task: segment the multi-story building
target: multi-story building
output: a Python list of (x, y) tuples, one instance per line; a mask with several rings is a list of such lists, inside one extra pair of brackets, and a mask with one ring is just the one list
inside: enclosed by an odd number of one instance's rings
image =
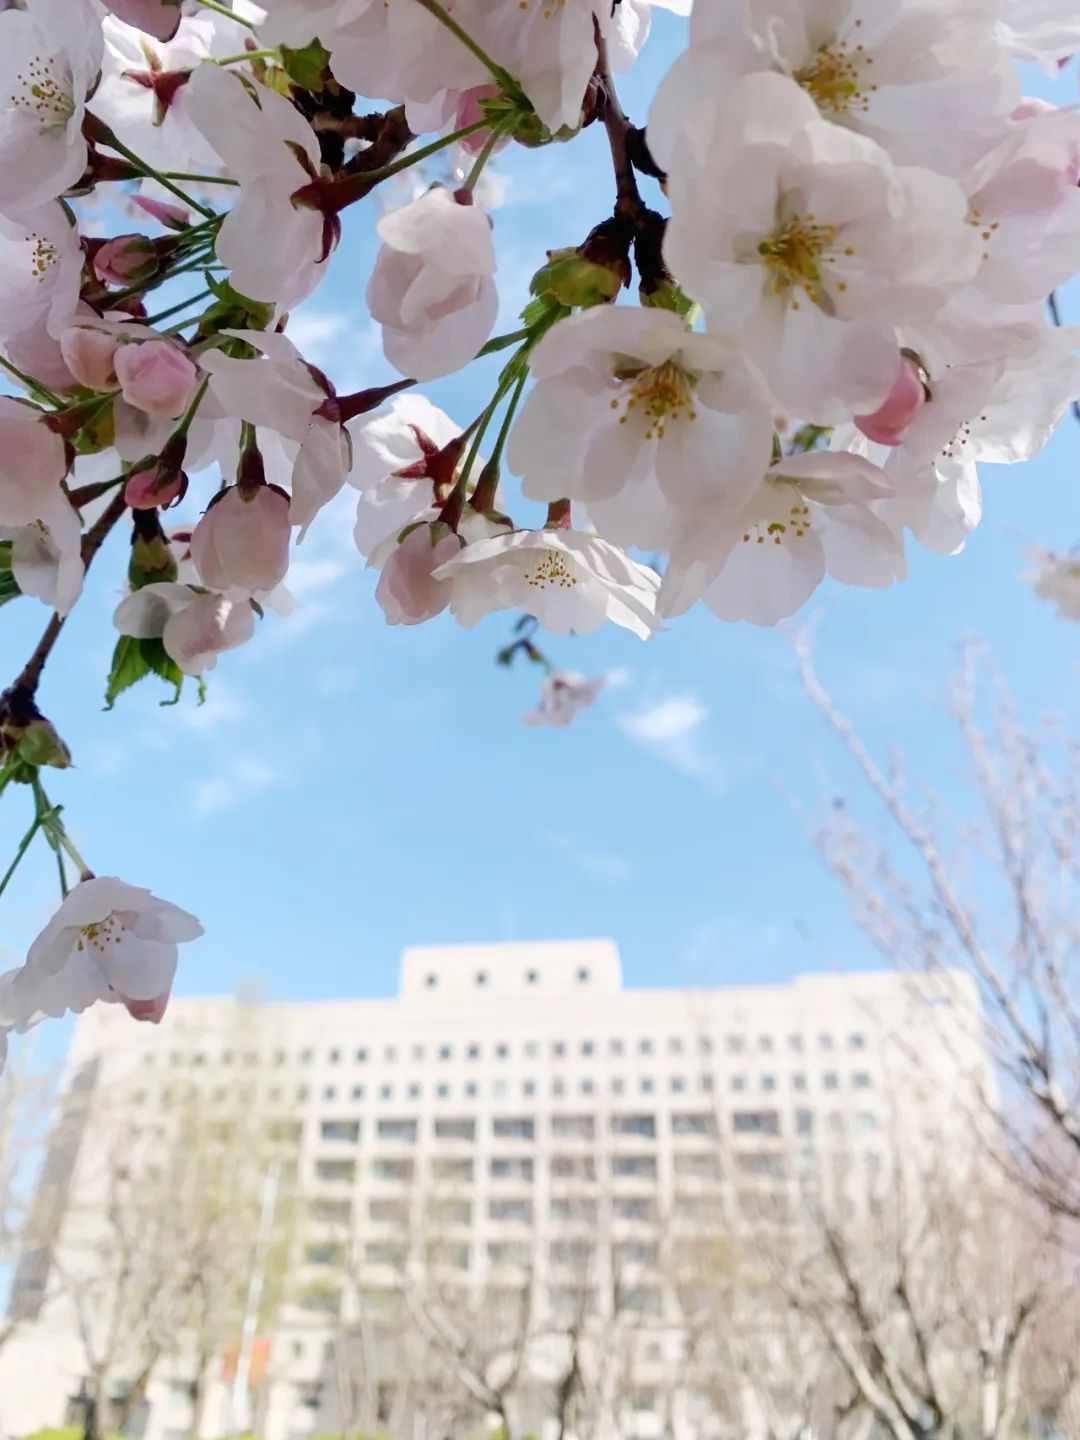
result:
[[(804, 975), (782, 985), (683, 990), (623, 987), (617, 948), (605, 940), (408, 948), (396, 998), (250, 1005), (224, 999), (175, 999), (160, 1030), (132, 1025), (117, 1007), (95, 1007), (78, 1023), (56, 1126), (39, 1185), (34, 1243), (17, 1268), (9, 1308), (19, 1328), (0, 1356), (0, 1434), (19, 1435), (72, 1418), (94, 1390), (105, 1400), (127, 1391), (127, 1428), (152, 1440), (235, 1433), (250, 1424), (269, 1440), (381, 1425), (417, 1437), (461, 1433), (469, 1405), (485, 1410), (514, 1366), (538, 1377), (520, 1423), (540, 1431), (568, 1366), (607, 1366), (590, 1434), (711, 1436), (709, 1416), (678, 1378), (689, 1305), (707, 1286), (715, 1241), (769, 1218), (780, 1226), (841, 1190), (848, 1206), (897, 1177), (903, 1156), (963, 1142), (991, 1084), (975, 990), (962, 976), (916, 980), (885, 972)], [(224, 1257), (207, 1249), (200, 1283), (233, 1267), (209, 1342), (168, 1334), (164, 1320), (124, 1312), (113, 1294), (86, 1281), (80, 1305), (71, 1278), (196, 1245), (173, 1227), (188, 1202), (185, 1174), (204, 1201), (211, 1173), (248, 1206)], [(408, 1393), (436, 1381), (410, 1378), (437, 1352), (448, 1395), (436, 1422)], [(199, 1170), (194, 1149), (216, 1146), (229, 1163)], [(118, 1174), (135, 1218), (119, 1223)], [(160, 1300), (172, 1282), (154, 1270), (149, 1289)]]

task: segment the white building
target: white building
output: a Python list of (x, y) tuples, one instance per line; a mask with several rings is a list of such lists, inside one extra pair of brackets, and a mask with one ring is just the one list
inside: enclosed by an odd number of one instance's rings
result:
[[(785, 985), (692, 990), (623, 988), (617, 947), (607, 940), (408, 948), (403, 954), (396, 998), (242, 1006), (228, 999), (175, 999), (160, 1030), (134, 1025), (119, 1007), (96, 1007), (81, 1020), (71, 1049), (62, 1108), (38, 1192), (38, 1247), (22, 1257), (10, 1302), (21, 1328), (0, 1356), (0, 1436), (63, 1423), (88, 1375), (85, 1328), (108, 1324), (103, 1301), (78, 1316), (64, 1279), (83, 1264), (64, 1257), (104, 1253), (105, 1162), (124, 1154), (135, 1172), (163, 1145), (170, 1117), (187, 1095), (199, 1095), (202, 1113), (277, 1115), (282, 1122), (284, 1169), (254, 1160), (269, 1236), (289, 1208), (287, 1298), (244, 1344), (236, 1319), (231, 1357), (214, 1356), (193, 1418), (191, 1353), (166, 1345), (128, 1425), (153, 1440), (225, 1434), (252, 1423), (267, 1440), (289, 1440), (342, 1428), (341, 1357), (359, 1351), (367, 1420), (420, 1439), (460, 1433), (450, 1404), (437, 1434), (406, 1397), (403, 1345), (441, 1343), (466, 1314), (490, 1319), (489, 1380), (498, 1386), (499, 1348), (521, 1349), (540, 1386), (520, 1428), (544, 1429), (543, 1381), (557, 1385), (572, 1328), (609, 1363), (610, 1405), (595, 1434), (710, 1436), (709, 1414), (666, 1384), (678, 1358), (686, 1303), (672, 1256), (766, 1211), (783, 1216), (842, 1182), (852, 1202), (896, 1172), (898, 1155), (970, 1134), (973, 1109), (991, 1082), (974, 990), (965, 978), (917, 982), (886, 972), (802, 976)], [(238, 1354), (254, 1376), (252, 1417), (232, 1382)], [(108, 1393), (137, 1378), (119, 1367), (107, 1380)], [(512, 1334), (527, 1291), (528, 1337)], [(420, 1284), (438, 1297), (432, 1311), (414, 1301)], [(245, 1278), (267, 1257), (255, 1242)]]

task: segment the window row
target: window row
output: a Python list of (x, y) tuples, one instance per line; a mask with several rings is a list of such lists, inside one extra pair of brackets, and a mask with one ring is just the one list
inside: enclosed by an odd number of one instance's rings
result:
[[(646, 1036), (631, 1040), (616, 1037), (603, 1042), (591, 1039), (522, 1042), (519, 1053), (525, 1059), (538, 1059), (544, 1053), (557, 1060), (574, 1055), (586, 1058), (608, 1055), (615, 1058), (631, 1054), (680, 1056), (694, 1051), (705, 1056), (722, 1051), (732, 1055), (777, 1053), (783, 1046), (777, 1037), (762, 1034), (754, 1038), (730, 1035), (719, 1041), (705, 1034), (692, 1039), (673, 1035), (664, 1041)], [(328, 1049), (322, 1059), (330, 1065), (378, 1063), (391, 1064), (406, 1060), (414, 1062), (493, 1059), (504, 1060), (511, 1058), (512, 1048), (506, 1041), (485, 1046), (478, 1041), (464, 1044), (362, 1046), (349, 1050), (339, 1046)], [(292, 1062), (307, 1065), (317, 1062), (316, 1048), (308, 1046), (293, 1052), (280, 1048), (265, 1056), (255, 1051), (224, 1050), (216, 1053), (171, 1051), (168, 1059), (172, 1066), (238, 1065), (251, 1068), (267, 1064), (282, 1066)], [(825, 1032), (812, 1039), (800, 1034), (789, 1035), (785, 1041), (788, 1052), (801, 1054), (814, 1047), (823, 1052), (833, 1052), (843, 1044), (850, 1050), (861, 1051), (866, 1049), (866, 1036), (852, 1032), (843, 1041)], [(143, 1059), (148, 1066), (156, 1062), (157, 1052), (148, 1049)]]

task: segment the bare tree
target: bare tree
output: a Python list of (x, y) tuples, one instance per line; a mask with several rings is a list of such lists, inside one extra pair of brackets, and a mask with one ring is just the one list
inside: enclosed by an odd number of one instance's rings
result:
[(1006, 689), (975, 647), (968, 647), (949, 704), (966, 784), (963, 810), (950, 810), (930, 786), (907, 778), (897, 757), (879, 763), (817, 677), (805, 634), (795, 642), (804, 688), (846, 749), (866, 790), (882, 807), (886, 827), (863, 817), (860, 796), (840, 791), (815, 837), (820, 854), (843, 887), (861, 926), (890, 963), (935, 976), (944, 988), (959, 970), (974, 978), (982, 1001), (982, 1018), (1006, 1093), (992, 1106), (1002, 1142), (998, 1157), (1019, 1168), (1050, 1207), (1080, 1215), (1080, 744), (1053, 723), (1032, 731), (1024, 726)]

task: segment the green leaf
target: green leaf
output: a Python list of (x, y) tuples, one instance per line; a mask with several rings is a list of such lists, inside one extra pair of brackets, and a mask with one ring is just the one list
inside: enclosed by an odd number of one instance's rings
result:
[(324, 76), (330, 60), (330, 53), (317, 39), (301, 49), (295, 49), (285, 46), (280, 47), (282, 63), (291, 80), (303, 89), (316, 92), (324, 89)]
[(22, 593), (10, 569), (0, 567), (0, 606), (16, 598)]
[(149, 675), (155, 674), (175, 688), (173, 698), (160, 702), (167, 705), (177, 703), (180, 698), (184, 677), (178, 666), (167, 654), (160, 639), (122, 636), (116, 644), (106, 690), (106, 709), (112, 709), (118, 696)]

